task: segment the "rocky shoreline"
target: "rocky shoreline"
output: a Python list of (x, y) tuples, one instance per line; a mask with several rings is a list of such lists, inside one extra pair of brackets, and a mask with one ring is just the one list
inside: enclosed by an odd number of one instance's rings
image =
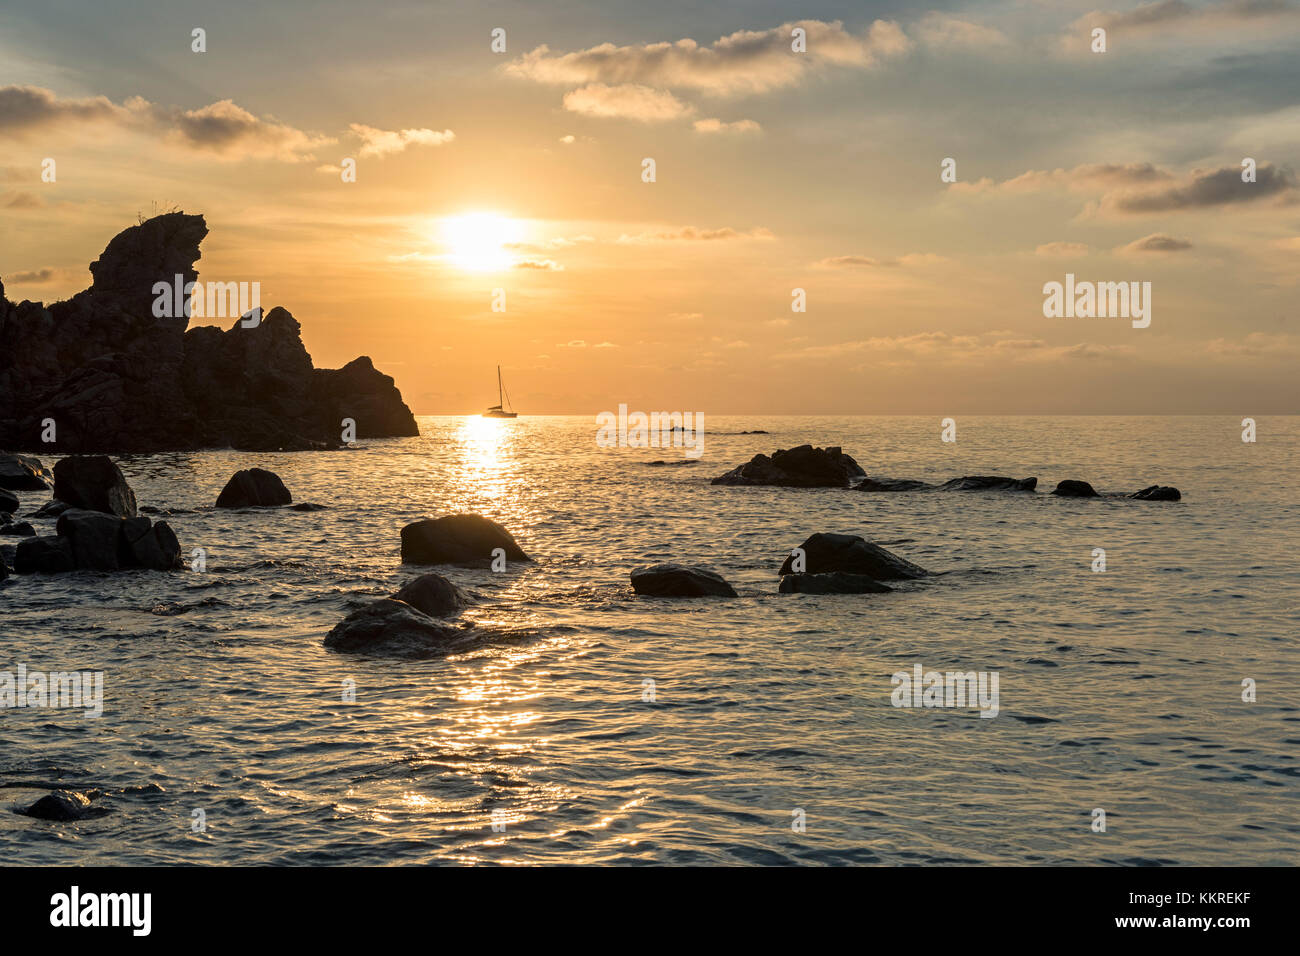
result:
[(143, 453), (222, 447), (253, 451), (302, 450), (342, 447), (343, 419), (354, 421), (357, 440), (418, 435), (418, 425), (393, 381), (363, 355), (339, 369), (316, 369), (303, 344), (299, 322), (284, 308), (271, 308), (250, 328), (236, 315), (229, 329), (190, 325), (186, 314), (155, 316), (155, 285), (196, 282), (200, 243), (209, 232), (203, 216), (177, 212), (154, 217), (119, 233), (90, 266), (92, 286), (69, 299), (46, 306), (39, 302), (9, 302), (0, 280), (0, 396), (0, 449), (38, 451), (48, 454)]

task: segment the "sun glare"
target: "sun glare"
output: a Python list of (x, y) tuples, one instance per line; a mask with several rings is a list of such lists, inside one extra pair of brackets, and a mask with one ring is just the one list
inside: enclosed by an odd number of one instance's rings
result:
[(449, 250), (451, 261), (463, 269), (474, 271), (496, 271), (508, 268), (514, 263), (509, 246), (522, 238), (524, 230), (522, 222), (495, 213), (477, 212), (441, 220), (441, 238)]

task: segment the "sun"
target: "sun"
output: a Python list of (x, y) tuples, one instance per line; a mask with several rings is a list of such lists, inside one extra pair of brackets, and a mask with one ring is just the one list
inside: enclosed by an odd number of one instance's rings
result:
[(473, 271), (500, 271), (511, 267), (514, 261), (509, 247), (521, 239), (524, 231), (523, 222), (492, 212), (475, 212), (441, 220), (441, 239), (450, 251), (450, 260), (462, 269)]

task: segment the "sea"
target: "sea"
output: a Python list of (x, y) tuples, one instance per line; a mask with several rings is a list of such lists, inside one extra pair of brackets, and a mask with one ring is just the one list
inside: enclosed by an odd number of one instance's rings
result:
[[(950, 443), (935, 417), (709, 416), (699, 460), (676, 448), (600, 447), (594, 417), (421, 417), (420, 436), (325, 452), (253, 453), (219, 450), (116, 457), (140, 504), (159, 509), (181, 539), (185, 570), (12, 576), (0, 586), (0, 670), (102, 672), (103, 715), (53, 707), (0, 708), (0, 859), (6, 864), (534, 865), (1294, 865), (1300, 858), (1300, 461), (1300, 418), (1259, 416), (1253, 443), (1233, 417), (959, 417)], [(476, 599), (463, 614), (478, 639), (450, 656), (413, 661), (332, 653), (321, 640), (346, 614), (432, 569), (444, 574)], [(852, 490), (711, 486), (710, 479), (759, 454), (804, 444), (839, 446), (873, 476), (941, 481), (964, 475), (1037, 476), (1038, 492), (859, 493)], [(933, 572), (882, 595), (779, 594), (780, 563), (815, 532), (857, 534)], [(419, 518), (470, 511), (503, 523), (533, 559), (503, 569), (403, 566), (399, 531)], [(997, 675), (997, 716), (968, 706), (899, 706), (897, 677), (920, 670)], [(736, 586), (737, 598), (672, 599), (636, 596), (628, 579), (633, 567), (664, 562), (709, 566)], [(213, 502), (232, 472), (255, 466), (276, 471), (295, 497), (325, 510), (214, 510)], [(44, 822), (13, 813), (56, 787), (93, 793), (100, 815), (77, 822)], [(1181, 502), (1059, 498), (1048, 493), (1062, 479), (1083, 479), (1105, 494), (1167, 484), (1181, 489)], [(20, 491), (20, 518), (49, 497)]]

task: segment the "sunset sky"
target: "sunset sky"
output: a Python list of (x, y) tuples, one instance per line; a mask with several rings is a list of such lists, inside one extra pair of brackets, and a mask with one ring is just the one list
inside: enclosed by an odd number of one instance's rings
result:
[[(592, 414), (617, 407), (771, 414), (1298, 413), (1300, 254), (1300, 2), (1170, 0), (1098, 10), (1094, 2), (882, 3), (493, 3), (23, 0), (0, 9), (0, 262), (7, 298), (57, 301), (89, 285), (89, 264), (115, 234), (158, 204), (207, 217), (200, 279), (262, 282), (262, 305), (289, 308), (317, 365), (334, 368), (363, 353), (394, 378), (416, 414), (471, 413), (495, 402), (495, 365), (502, 364), (514, 404), (523, 414)], [(1152, 282), (1152, 325), (1135, 330), (1126, 319), (1044, 319), (1042, 286), (1071, 272), (1080, 280)], [(1107, 29), (1107, 52), (1091, 53), (1093, 27)], [(791, 312), (791, 289), (806, 289), (807, 312)], [(940, 182), (944, 158), (955, 158), (957, 183)], [(206, 29), (206, 53), (191, 52), (193, 28)], [(1257, 161), (1256, 182), (1241, 183), (1243, 158)], [(45, 157), (57, 161), (57, 182), (40, 181)], [(357, 182), (341, 181), (343, 159), (356, 159)], [(805, 29), (807, 52), (791, 51), (793, 28)], [(492, 29), (505, 29), (506, 53), (492, 52)], [(657, 181), (642, 182), (643, 158), (655, 159)], [(495, 288), (506, 290), (506, 312), (491, 311)]]

